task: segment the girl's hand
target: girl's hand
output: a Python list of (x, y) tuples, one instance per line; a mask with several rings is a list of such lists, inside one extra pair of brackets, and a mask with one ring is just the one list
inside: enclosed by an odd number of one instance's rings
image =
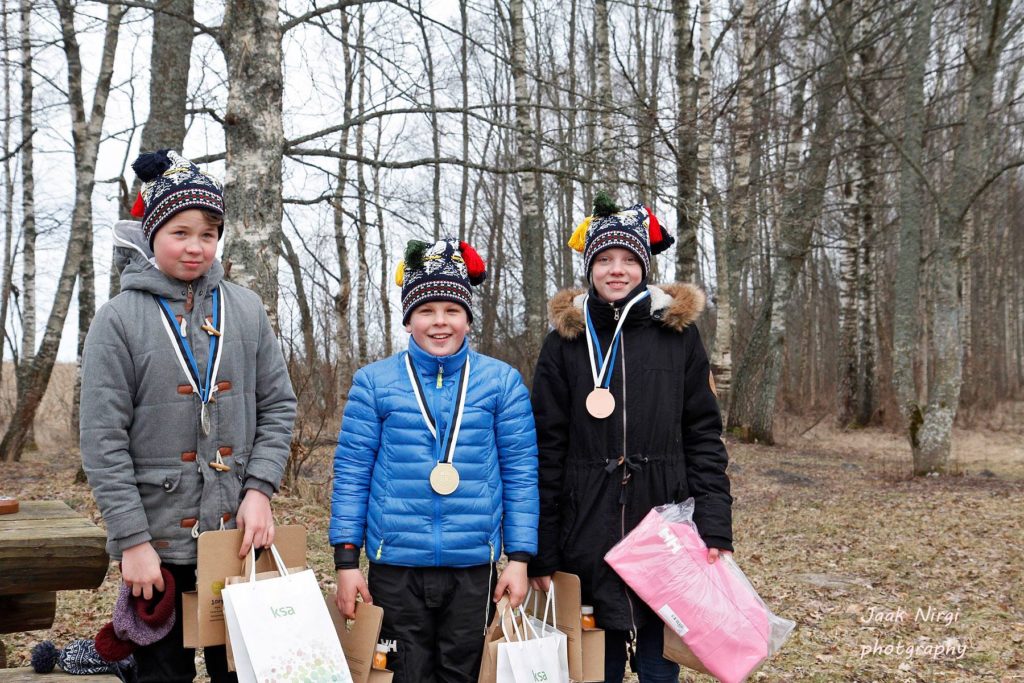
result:
[(498, 602), (507, 591), (509, 598), (509, 604), (513, 609), (518, 608), (525, 598), (528, 586), (527, 569), (527, 563), (518, 561), (510, 561), (501, 573), (493, 597), (494, 602)]
[(254, 489), (248, 489), (242, 502), (239, 506), (236, 516), (237, 527), (244, 532), (242, 545), (239, 554), (239, 558), (244, 558), (253, 546), (258, 547), (269, 547), (273, 542), (275, 535), (270, 500), (264, 493)]
[(707, 560), (709, 564), (714, 564), (718, 560), (720, 556), (727, 555), (732, 555), (732, 551), (722, 550), (715, 548), (709, 548)]
[(161, 562), (160, 557), (150, 542), (145, 542), (123, 551), (121, 566), (122, 579), (126, 585), (130, 587), (134, 597), (142, 597), (147, 600), (152, 599), (154, 591), (163, 592), (165, 588), (164, 581), (160, 568)]

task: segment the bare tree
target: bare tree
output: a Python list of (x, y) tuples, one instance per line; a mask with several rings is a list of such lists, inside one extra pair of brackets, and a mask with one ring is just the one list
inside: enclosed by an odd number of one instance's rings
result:
[(92, 192), (95, 182), (95, 169), (112, 76), (120, 23), (125, 11), (123, 6), (111, 4), (108, 8), (103, 46), (91, 111), (87, 114), (83, 95), (82, 65), (74, 22), (74, 8), (68, 0), (57, 0), (63, 43), (68, 69), (68, 89), (75, 157), (75, 199), (68, 245), (43, 339), (30, 370), (31, 374), (19, 396), (16, 408), (0, 446), (0, 456), (5, 460), (20, 460), (30, 426), (49, 382), (75, 282), (80, 270), (86, 246), (91, 244), (92, 220)]

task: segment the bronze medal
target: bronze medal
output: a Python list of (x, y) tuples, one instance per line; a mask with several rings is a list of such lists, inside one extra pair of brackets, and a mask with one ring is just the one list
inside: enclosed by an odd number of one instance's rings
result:
[(452, 464), (447, 462), (440, 462), (432, 469), (430, 476), (430, 483), (432, 488), (437, 494), (446, 496), (451, 494), (457, 489), (460, 479), (458, 472)]
[(610, 390), (606, 388), (597, 387), (588, 394), (586, 401), (586, 407), (589, 414), (596, 419), (604, 419), (608, 417), (613, 413), (615, 406), (615, 400)]

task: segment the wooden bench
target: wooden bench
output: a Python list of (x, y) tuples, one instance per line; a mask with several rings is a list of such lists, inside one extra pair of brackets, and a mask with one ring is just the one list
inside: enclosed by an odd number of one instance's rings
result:
[[(0, 633), (47, 629), (52, 626), (56, 607), (56, 592), (62, 590), (93, 589), (102, 585), (110, 560), (105, 550), (106, 536), (104, 531), (61, 501), (22, 501), (18, 513), (0, 515)], [(29, 679), (9, 677), (19, 669), (0, 669), (0, 681)], [(72, 677), (63, 674), (49, 680), (64, 680)], [(4, 662), (4, 652), (0, 642), (0, 662)], [(36, 676), (29, 669), (25, 675)]]
[(30, 667), (13, 669), (0, 669), (0, 682), (7, 683), (26, 683), (30, 682), (43, 683), (119, 683), (120, 679), (112, 675), (94, 675), (84, 676), (67, 674), (57, 669), (47, 674), (37, 674)]

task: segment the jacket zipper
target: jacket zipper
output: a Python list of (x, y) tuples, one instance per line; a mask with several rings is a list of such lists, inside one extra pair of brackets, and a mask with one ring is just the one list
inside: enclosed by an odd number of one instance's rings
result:
[(615, 306), (614, 303), (609, 303), (613, 310), (613, 314), (615, 322), (616, 321), (618, 321), (620, 317), (620, 309)]
[[(626, 370), (625, 333), (620, 338), (620, 355), (622, 367), (622, 410), (623, 432), (623, 494), (625, 494), (626, 478), (629, 470), (624, 460), (627, 454), (627, 417)], [(629, 611), (633, 638), (637, 633), (634, 608), (629, 593), (628, 587), (623, 582), (623, 588)], [(620, 510), (620, 540), (626, 536), (625, 523), (625, 513), (626, 501), (624, 498)], [(616, 319), (619, 313), (616, 312)]]
[(384, 543), (383, 535), (376, 553), (376, 560), (380, 561), (381, 557)]
[(436, 380), (436, 388), (441, 389), (443, 385), (443, 377), (444, 369), (444, 365), (439, 363), (437, 375)]
[(191, 313), (194, 303), (194, 293), (191, 281), (187, 286), (186, 294), (186, 298), (184, 306), (186, 312)]

